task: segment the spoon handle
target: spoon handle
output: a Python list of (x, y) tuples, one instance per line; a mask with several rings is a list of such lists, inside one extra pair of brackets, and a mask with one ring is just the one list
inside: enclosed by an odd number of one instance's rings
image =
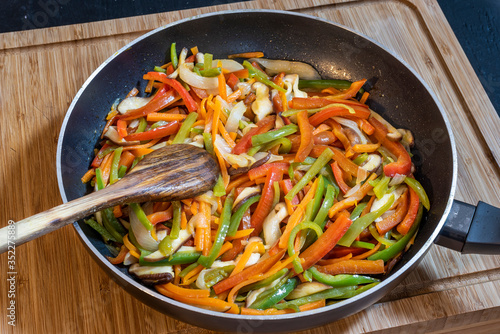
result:
[(81, 219), (98, 211), (118, 204), (120, 200), (112, 186), (101, 190), (63, 204), (14, 223), (0, 229), (0, 254), (5, 252), (14, 245), (17, 246), (51, 232), (77, 220)]

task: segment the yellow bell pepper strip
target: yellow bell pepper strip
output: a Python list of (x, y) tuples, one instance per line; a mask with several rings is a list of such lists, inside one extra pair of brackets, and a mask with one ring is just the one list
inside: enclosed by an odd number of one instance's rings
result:
[(179, 144), (184, 142), (184, 141), (189, 135), (192, 125), (196, 122), (198, 115), (198, 113), (190, 113), (187, 117), (183, 122), (175, 137), (172, 142), (172, 144)]
[(274, 127), (276, 116), (268, 116), (256, 123), (256, 127), (253, 128), (245, 134), (235, 146), (232, 150), (232, 154), (237, 154), (246, 153), (252, 146), (252, 137), (260, 134), (265, 133)]
[(168, 78), (168, 77), (165, 73), (155, 72), (149, 72), (143, 76), (143, 80), (153, 80), (161, 82), (171, 87), (180, 95), (189, 111), (192, 112), (196, 111), (198, 108), (198, 104), (194, 100), (189, 93), (183, 86), (179, 81), (172, 79)]
[(297, 193), (305, 187), (320, 171), (330, 160), (333, 156), (333, 152), (329, 149), (325, 149), (317, 159), (312, 165), (306, 173), (294, 186), (287, 194), (284, 198), (291, 201)]
[[(322, 229), (318, 225), (311, 222), (302, 222), (294, 227), (291, 232), (288, 240), (287, 247), (289, 257), (295, 256), (295, 251), (294, 247), (297, 234), (302, 230), (308, 229), (313, 230), (318, 238), (323, 234)], [(301, 273), (304, 271), (299, 259), (295, 259), (293, 262), (294, 269), (297, 274)]]
[(414, 222), (407, 234), (406, 234), (393, 245), (368, 257), (368, 260), (372, 261), (381, 260), (387, 262), (394, 257), (404, 250), (408, 243), (413, 237), (417, 231), (421, 221), (423, 213), (423, 207), (419, 205), (419, 209)]
[(260, 200), (255, 211), (252, 215), (250, 225), (254, 230), (251, 235), (254, 236), (258, 236), (261, 232), (263, 227), (263, 223), (265, 219), (272, 209), (272, 205), (274, 197), (274, 182), (278, 182), (282, 180), (283, 174), (281, 170), (275, 168), (271, 168), (270, 172), (267, 176)]
[(161, 126), (145, 132), (129, 134), (126, 138), (125, 136), (125, 140), (130, 141), (138, 141), (149, 140), (153, 139), (160, 138), (176, 133), (179, 129), (179, 125), (178, 121), (174, 121), (167, 124), (168, 125)]
[(430, 202), (425, 190), (420, 183), (420, 182), (415, 179), (411, 176), (406, 178), (405, 178), (404, 182), (415, 191), (419, 198), (421, 203), (428, 210), (430, 210)]
[(209, 253), (207, 256), (201, 255), (197, 262), (207, 268), (211, 267), (213, 263), (218, 255), (221, 248), (223, 244), (229, 228), (231, 220), (231, 211), (233, 204), (233, 199), (231, 195), (226, 197), (226, 198), (221, 216), (220, 217), (219, 224), (216, 235), (215, 240)]
[(321, 283), (329, 285), (333, 287), (354, 286), (358, 286), (356, 285), (378, 282), (381, 280), (374, 278), (366, 276), (356, 275), (343, 274), (333, 275), (322, 273), (315, 267), (311, 267), (308, 271), (311, 273), (313, 278), (317, 281)]
[(380, 122), (373, 117), (369, 119), (370, 124), (374, 127), (374, 131), (373, 135), (381, 144), (383, 146), (388, 149), (391, 153), (397, 157), (397, 161), (388, 164), (384, 166), (383, 170), (385, 175), (389, 177), (393, 177), (398, 174), (403, 175), (409, 175), (411, 171), (411, 166), (412, 164), (410, 156), (404, 147), (400, 142), (396, 141), (392, 141), (387, 137), (388, 131), (386, 127)]
[(361, 217), (356, 220), (345, 234), (339, 241), (338, 244), (342, 246), (349, 247), (362, 231), (367, 227), (376, 219), (389, 209), (391, 208), (395, 200), (394, 195), (391, 195), (390, 199), (381, 207), (377, 210), (369, 213)]
[(249, 62), (245, 60), (242, 64), (248, 71), (250, 77), (254, 78), (258, 81), (279, 91), (286, 93), (286, 90), (282, 87), (281, 87), (269, 79), (267, 75), (256, 68)]
[(342, 215), (334, 222), (334, 223), (330, 225), (322, 235), (310, 246), (303, 252), (299, 256), (302, 261), (302, 266), (304, 270), (308, 269), (327, 254), (337, 243), (350, 227), (352, 223), (350, 219)]

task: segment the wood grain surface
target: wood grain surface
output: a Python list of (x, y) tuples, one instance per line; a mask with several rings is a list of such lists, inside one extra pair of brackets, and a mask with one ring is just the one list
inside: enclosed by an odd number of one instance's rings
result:
[[(480, 199), (500, 207), (500, 120), (435, 0), (379, 1), (276, 0), (272, 1), (253, 1), (190, 10), (0, 35), (0, 70), (2, 81), (0, 85), (1, 191), (1, 227), (62, 203), (57, 186), (55, 161), (57, 138), (65, 113), (75, 94), (89, 75), (116, 50), (145, 32), (176, 20), (218, 10), (249, 8), (266, 8), (291, 10), (318, 16), (343, 24), (369, 36), (397, 54), (420, 74), (443, 105), (453, 128), (458, 151), (458, 199), (474, 204)], [(137, 301), (125, 292), (102, 271), (85, 250), (72, 227), (68, 226), (16, 249), (14, 268), (9, 268), (7, 254), (0, 255), (0, 333), (209, 333), (209, 331), (191, 326), (164, 315)], [(434, 245), (419, 266), (393, 291), (378, 303), (353, 316), (304, 333), (433, 333), (463, 332), (478, 333), (494, 333), (500, 326), (500, 256), (463, 255)], [(16, 327), (9, 326), (9, 280), (11, 276), (15, 278)]]

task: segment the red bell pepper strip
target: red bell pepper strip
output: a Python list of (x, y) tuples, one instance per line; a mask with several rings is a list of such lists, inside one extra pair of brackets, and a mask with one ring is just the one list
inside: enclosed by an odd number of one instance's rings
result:
[(297, 115), (297, 120), (300, 131), (300, 145), (296, 154), (295, 162), (303, 162), (307, 158), (311, 151), (314, 145), (312, 130), (312, 128), (308, 118), (307, 110), (301, 110)]
[(263, 189), (261, 198), (258, 203), (255, 211), (251, 217), (251, 228), (255, 228), (251, 235), (254, 236), (258, 236), (262, 230), (263, 226), (263, 222), (272, 209), (272, 205), (274, 197), (274, 182), (278, 182), (282, 180), (283, 176), (282, 170), (278, 168), (271, 168), (270, 172), (267, 175), (265, 184)]
[(226, 82), (229, 87), (234, 91), (235, 89), (236, 84), (240, 83), (238, 78), (235, 74), (231, 73), (230, 72), (227, 76), (226, 74)]
[(197, 111), (198, 105), (194, 100), (186, 89), (182, 85), (179, 81), (172, 79), (168, 78), (165, 73), (158, 72), (149, 72), (143, 76), (143, 79), (148, 80), (153, 80), (161, 82), (171, 87), (180, 95), (189, 111), (192, 112)]
[(161, 89), (147, 104), (142, 107), (129, 111), (123, 115), (117, 116), (119, 119), (126, 120), (130, 120), (138, 118), (145, 116), (150, 113), (158, 111), (165, 108), (177, 100), (178, 96), (173, 90), (169, 89)]
[[(279, 184), (285, 196), (293, 187), (292, 181), (290, 179), (286, 179), (279, 182)], [(299, 199), (297, 195), (291, 200), (291, 204), (294, 205), (298, 205), (300, 201), (299, 200)], [(285, 201), (287, 201), (286, 198)]]
[(332, 117), (338, 116), (342, 117), (343, 116), (354, 116), (359, 118), (366, 119), (370, 116), (370, 112), (368, 109), (355, 106), (353, 106), (354, 114), (347, 109), (343, 107), (333, 107), (327, 108), (318, 112), (310, 117), (309, 120), (310, 124), (316, 127), (317, 126), (326, 120)]
[(101, 154), (112, 145), (105, 143), (96, 155), (91, 164), (91, 167), (98, 168), (101, 164), (104, 158), (104, 154)]
[(389, 151), (397, 157), (397, 161), (385, 165), (383, 169), (385, 174), (390, 177), (394, 177), (396, 174), (405, 175), (409, 175), (411, 171), (411, 158), (408, 153), (404, 147), (400, 142), (396, 141), (391, 141), (387, 136), (388, 131), (386, 127), (380, 122), (374, 118), (370, 118), (369, 121), (374, 128), (373, 136), (380, 142), (382, 146), (386, 147)]
[(279, 162), (275, 162), (277, 163), (271, 163), (265, 164), (250, 170), (248, 173), (249, 179), (253, 181), (254, 180), (260, 177), (264, 177), (265, 176), (269, 173), (271, 169), (279, 169), (283, 173), (287, 172), (289, 167), (289, 163)]
[(246, 133), (234, 147), (232, 151), (233, 154), (237, 154), (246, 153), (252, 146), (251, 138), (256, 135), (269, 131), (274, 125), (275, 120), (275, 116), (268, 116), (257, 122), (256, 126)]
[(338, 165), (337, 161), (331, 164), (335, 179), (340, 189), (344, 194), (348, 192), (351, 188), (346, 184), (343, 177), (343, 173), (341, 169)]
[(127, 132), (127, 124), (125, 120), (119, 119), (117, 122), (117, 130), (120, 137), (121, 138), (122, 138), (126, 137), (128, 133)]
[(302, 266), (305, 271), (331, 251), (340, 239), (346, 232), (349, 228), (352, 223), (352, 221), (348, 218), (346, 216), (340, 215), (334, 223), (330, 225), (322, 235), (309, 247), (303, 252), (299, 255), (302, 261), (303, 259)]
[(173, 121), (164, 126), (160, 126), (151, 130), (144, 132), (138, 133), (134, 133), (127, 136), (124, 139), (128, 141), (138, 141), (149, 140), (163, 137), (177, 132), (179, 128), (179, 121)]
[(406, 235), (415, 221), (419, 208), (419, 203), (420, 203), (418, 195), (411, 187), (407, 187), (409, 188), (410, 196), (410, 202), (408, 210), (408, 212), (403, 220), (397, 227), (397, 231), (403, 235)]

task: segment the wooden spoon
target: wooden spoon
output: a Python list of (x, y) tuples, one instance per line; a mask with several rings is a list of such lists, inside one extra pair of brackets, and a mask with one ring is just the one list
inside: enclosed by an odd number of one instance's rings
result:
[(12, 225), (0, 229), (0, 254), (6, 251), (11, 246), (17, 246), (46, 234), (103, 209), (112, 207), (118, 204), (161, 200), (166, 201), (180, 200), (197, 196), (213, 188), (220, 172), (218, 164), (208, 152), (195, 146), (184, 144), (177, 144), (158, 149), (147, 155), (123, 178), (117, 182), (99, 191), (95, 192), (22, 220)]

